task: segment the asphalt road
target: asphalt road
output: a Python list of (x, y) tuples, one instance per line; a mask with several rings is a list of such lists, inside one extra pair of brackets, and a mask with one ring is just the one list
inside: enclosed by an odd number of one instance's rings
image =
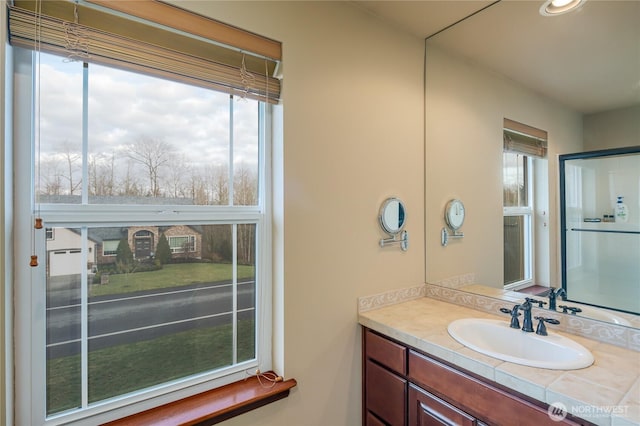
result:
[[(220, 282), (158, 290), (145, 293), (128, 294), (90, 299), (88, 303), (88, 346), (90, 351), (125, 343), (151, 339), (164, 335), (206, 326), (229, 324), (232, 319), (232, 285), (228, 282)], [(50, 291), (47, 310), (47, 360), (79, 353), (81, 346), (81, 329), (80, 325), (81, 307), (78, 296), (67, 291), (63, 297)], [(255, 313), (255, 288), (254, 281), (245, 281), (238, 284), (238, 315), (240, 319), (253, 317)]]

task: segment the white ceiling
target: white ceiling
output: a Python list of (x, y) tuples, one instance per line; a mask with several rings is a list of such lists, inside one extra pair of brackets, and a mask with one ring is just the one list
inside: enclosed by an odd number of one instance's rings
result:
[(429, 38), (428, 43), (466, 57), (567, 106), (582, 113), (592, 113), (640, 104), (640, 0), (587, 0), (579, 10), (555, 17), (542, 17), (538, 11), (544, 0), (504, 0), (497, 2), (484, 0), (464, 1), (383, 1), (357, 0), (356, 4), (384, 20), (392, 23), (421, 38)]

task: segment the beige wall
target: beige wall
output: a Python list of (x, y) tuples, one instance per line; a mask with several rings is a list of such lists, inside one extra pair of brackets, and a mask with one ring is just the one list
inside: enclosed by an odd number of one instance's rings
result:
[[(559, 285), (558, 239), (554, 237), (558, 231), (557, 155), (564, 153), (580, 151), (582, 146), (582, 122), (581, 115), (537, 95), (508, 79), (429, 46), (426, 55), (426, 212), (427, 219), (426, 238), (426, 260), (427, 282), (434, 282), (465, 274), (475, 274), (476, 282), (501, 287), (503, 271), (502, 236), (502, 136), (503, 117), (509, 118), (547, 131), (549, 140), (548, 171), (549, 206), (537, 205), (536, 216), (542, 220), (544, 211), (548, 226), (538, 230), (541, 241), (548, 240), (550, 284)], [(465, 238), (451, 241), (447, 247), (441, 247), (440, 231), (444, 224), (444, 206), (450, 198), (460, 198), (466, 205), (466, 218), (462, 229)]]
[[(332, 426), (361, 424), (361, 382), (360, 337), (356, 312), (356, 298), (390, 289), (419, 285), (424, 282), (423, 40), (409, 36), (387, 26), (347, 2), (179, 2), (179, 5), (283, 42), (283, 85), (284, 145), (279, 160), (283, 160), (283, 223), (274, 230), (284, 242), (282, 304), (275, 302), (283, 316), (282, 334), (276, 337), (284, 346), (281, 358), (286, 377), (295, 377), (299, 383), (289, 398), (231, 420), (228, 425), (279, 425)], [(402, 198), (407, 205), (410, 247), (407, 253), (393, 247), (381, 249), (377, 242), (382, 236), (377, 221), (377, 212), (382, 201), (391, 194)]]
[[(276, 241), (281, 242), (274, 252), (283, 251), (276, 269), (278, 285), (276, 343), (276, 359), (286, 377), (295, 377), (299, 384), (288, 398), (229, 421), (228, 425), (355, 425), (361, 422), (361, 372), (360, 335), (356, 312), (356, 298), (390, 289), (419, 285), (424, 282), (423, 41), (387, 27), (347, 2), (181, 2), (180, 5), (283, 42), (284, 54), (283, 127), (284, 145), (277, 149), (276, 163), (283, 165), (279, 179), (283, 184), (282, 204), (276, 217), (284, 219), (274, 229)], [(405, 200), (411, 243), (407, 253), (393, 247), (381, 249), (377, 243), (382, 236), (377, 221), (378, 209), (383, 200), (392, 194)]]
[(629, 107), (604, 112), (586, 115), (584, 117), (584, 150), (588, 151), (640, 145), (640, 105)]
[[(356, 297), (423, 283), (426, 275), (432, 281), (466, 273), (475, 273), (479, 282), (494, 284), (502, 280), (501, 158), (502, 117), (506, 117), (549, 131), (550, 233), (557, 232), (557, 154), (582, 150), (582, 125), (581, 116), (536, 95), (503, 78), (433, 49), (427, 52), (425, 93), (423, 41), (386, 25), (346, 2), (213, 2), (173, 0), (181, 6), (283, 42), (283, 145), (276, 145), (277, 180), (283, 185), (275, 225), (276, 281), (275, 359), (281, 373), (299, 380), (290, 397), (226, 422), (231, 425), (360, 425), (361, 407), (360, 335), (356, 315)], [(402, 198), (407, 206), (410, 249), (379, 248), (377, 242), (382, 236), (377, 223), (377, 211), (383, 199), (392, 195)], [(461, 197), (467, 208), (465, 239), (440, 247), (443, 208), (448, 198)], [(557, 273), (557, 247), (551, 242), (552, 273)], [(426, 156), (423, 139), (426, 116)]]

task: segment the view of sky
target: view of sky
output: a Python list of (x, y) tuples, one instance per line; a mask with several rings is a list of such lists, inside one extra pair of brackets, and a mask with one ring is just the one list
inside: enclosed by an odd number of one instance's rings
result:
[[(173, 163), (198, 169), (210, 166), (227, 165), (229, 156), (229, 95), (175, 82), (93, 64), (88, 65), (88, 130), (89, 154), (105, 160), (115, 156), (118, 173), (124, 173), (123, 168), (131, 145), (142, 139), (151, 140), (170, 150)], [(41, 53), (39, 58), (40, 102), (40, 161), (57, 158), (64, 164), (61, 154), (81, 153), (82, 128), (83, 64), (52, 55)], [(252, 168), (257, 164), (258, 102), (244, 99), (234, 99), (234, 163)]]

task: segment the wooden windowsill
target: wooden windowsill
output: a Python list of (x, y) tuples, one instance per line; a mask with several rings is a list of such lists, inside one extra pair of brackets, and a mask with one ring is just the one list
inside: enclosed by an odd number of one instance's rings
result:
[(291, 379), (276, 383), (271, 387), (261, 385), (257, 378), (253, 376), (244, 380), (236, 382), (205, 392), (107, 423), (104, 426), (141, 426), (146, 425), (161, 426), (194, 425), (202, 426), (215, 424), (270, 403), (287, 397), (291, 388), (295, 387), (297, 383), (295, 379)]

